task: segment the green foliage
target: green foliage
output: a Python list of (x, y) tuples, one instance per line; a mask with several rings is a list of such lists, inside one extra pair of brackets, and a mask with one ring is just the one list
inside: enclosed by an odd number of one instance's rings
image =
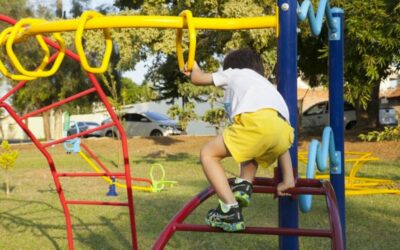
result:
[(1, 168), (6, 170), (10, 170), (14, 167), (16, 159), (18, 158), (19, 154), (20, 153), (16, 150), (13, 150), (9, 144), (8, 141), (4, 140), (1, 144), (1, 147), (2, 151), (0, 154), (0, 166)]
[[(371, 1), (357, 0), (350, 1), (340, 0), (334, 0), (330, 2), (330, 6), (341, 7), (344, 11), (344, 41), (345, 45), (344, 54), (345, 61), (344, 65), (345, 77), (345, 98), (356, 107), (359, 121), (358, 124), (362, 124), (361, 119), (367, 119), (363, 123), (372, 123), (377, 120), (378, 113), (377, 108), (379, 96), (379, 85), (382, 79), (386, 78), (392, 71), (391, 66), (399, 69), (400, 65), (399, 49), (400, 45), (400, 5), (398, 1), (376, 0)], [(327, 26), (325, 22), (321, 34), (319, 37), (311, 37), (309, 30), (308, 23), (305, 22), (299, 25), (302, 28), (299, 37), (299, 66), (302, 76), (310, 80), (312, 86), (326, 83), (328, 47)], [(318, 5), (319, 1), (313, 1), (314, 7)]]
[(19, 153), (17, 150), (13, 150), (6, 139), (1, 143), (0, 164), (0, 168), (4, 169), (6, 173), (6, 178), (5, 182), (6, 186), (6, 193), (8, 197), (10, 193), (10, 187), (9, 172), (12, 170), (19, 155)]
[(396, 127), (384, 127), (384, 131), (373, 131), (369, 132), (366, 134), (362, 134), (358, 135), (359, 138), (364, 141), (375, 141), (379, 142), (380, 141), (400, 141), (400, 125)]
[(174, 119), (179, 117), (179, 123), (183, 130), (186, 131), (189, 122), (194, 120), (198, 118), (194, 110), (195, 106), (195, 104), (191, 102), (185, 102), (182, 107), (176, 104), (171, 107), (167, 112), (168, 115)]

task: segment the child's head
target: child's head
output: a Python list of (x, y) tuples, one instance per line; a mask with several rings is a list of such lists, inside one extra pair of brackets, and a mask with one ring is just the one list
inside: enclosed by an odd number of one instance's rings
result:
[(261, 57), (254, 51), (252, 49), (248, 48), (242, 48), (244, 49), (239, 49), (231, 52), (225, 57), (223, 65), (223, 70), (225, 70), (229, 68), (236, 69), (242, 69), (246, 68), (251, 69), (255, 71), (261, 75), (264, 76), (264, 69)]

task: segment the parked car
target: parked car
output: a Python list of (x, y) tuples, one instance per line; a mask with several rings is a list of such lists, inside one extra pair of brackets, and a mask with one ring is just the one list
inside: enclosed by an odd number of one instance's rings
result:
[[(185, 134), (178, 122), (169, 118), (169, 117), (163, 114), (155, 112), (144, 112), (142, 113), (125, 113), (121, 118), (121, 122), (124, 128), (127, 137), (138, 136), (163, 136), (178, 135)], [(119, 137), (118, 131), (115, 126), (102, 130), (102, 135), (110, 137)], [(101, 125), (112, 122), (110, 118), (102, 121)]]
[[(324, 127), (329, 124), (329, 101), (324, 101), (316, 104), (312, 106), (303, 112), (302, 117), (302, 124), (303, 128), (309, 128)], [(385, 126), (394, 126), (398, 124), (398, 122), (395, 109), (391, 108), (385, 108), (381, 107), (379, 111), (379, 119), (380, 125)], [(356, 116), (356, 112), (354, 107), (350, 103), (344, 102), (344, 126), (346, 130), (352, 129), (357, 123)]]
[[(67, 130), (67, 135), (72, 135), (81, 132), (98, 127), (99, 125), (99, 124), (95, 122), (82, 121), (78, 121), (76, 122), (72, 122), (71, 121), (72, 125), (68, 131)], [(93, 136), (98, 137), (102, 136), (100, 129), (97, 131), (96, 131), (84, 136), (84, 137), (88, 137)]]

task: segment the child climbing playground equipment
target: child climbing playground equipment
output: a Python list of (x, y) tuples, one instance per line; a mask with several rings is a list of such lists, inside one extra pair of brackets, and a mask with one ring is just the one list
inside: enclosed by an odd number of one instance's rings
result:
[[(4, 107), (29, 137), (47, 160), (51, 171), (65, 216), (69, 249), (74, 249), (74, 241), (69, 205), (91, 205), (124, 206), (129, 209), (132, 244), (132, 249), (138, 249), (132, 187), (132, 181), (126, 136), (118, 119), (93, 73), (102, 73), (108, 68), (112, 47), (110, 28), (171, 28), (177, 30), (176, 47), (179, 69), (183, 68), (185, 64), (182, 46), (183, 29), (188, 29), (188, 55), (186, 63), (189, 70), (194, 65), (196, 44), (196, 30), (202, 29), (219, 30), (250, 29), (261, 29), (270, 28), (275, 29), (278, 40), (277, 66), (278, 89), (287, 102), (291, 116), (290, 122), (295, 129), (297, 126), (297, 101), (297, 92), (292, 90), (297, 89), (297, 20), (308, 18), (313, 35), (319, 35), (325, 15), (329, 30), (329, 72), (331, 137), (335, 142), (334, 152), (343, 152), (344, 144), (343, 121), (343, 10), (336, 8), (331, 9), (327, 0), (321, 0), (315, 17), (311, 1), (305, 0), (301, 4), (293, 0), (278, 0), (275, 15), (269, 16), (241, 18), (205, 18), (193, 17), (190, 11), (183, 11), (178, 17), (162, 16), (117, 16), (107, 17), (91, 11), (84, 13), (81, 18), (72, 20), (49, 21), (33, 19), (23, 19), (18, 23), (5, 16), (0, 16), (0, 20), (15, 25), (4, 30), (0, 35), (0, 45), (5, 47), (9, 61), (0, 61), (0, 71), (3, 75), (19, 82), (6, 94), (0, 98), (0, 107)], [(298, 200), (290, 197), (279, 197), (279, 228), (249, 227), (241, 233), (256, 234), (270, 234), (279, 235), (280, 249), (299, 249), (298, 236), (327, 237), (331, 239), (333, 249), (345, 249), (344, 165), (343, 153), (335, 153), (335, 162), (339, 163), (330, 174), (331, 185), (329, 181), (310, 179), (298, 179), (296, 187), (287, 191), (294, 195), (325, 195), (330, 221), (330, 229), (299, 229), (298, 216)], [(68, 141), (114, 125), (120, 134), (124, 166), (124, 172), (69, 173), (65, 172), (58, 172), (48, 147)], [(96, 92), (112, 119), (110, 123), (50, 142), (41, 143), (22, 121), (25, 119)], [(28, 82), (40, 77), (48, 77), (56, 73), (65, 55), (80, 63), (85, 70), (93, 87), (30, 113), (20, 116), (5, 101)], [(125, 181), (128, 202), (110, 202), (67, 199), (59, 179), (67, 177), (98, 177), (117, 178), (122, 177)], [(152, 249), (162, 249), (175, 231), (222, 232), (204, 225), (187, 225), (182, 222), (200, 203), (214, 194), (213, 188), (208, 188), (196, 196), (171, 220), (154, 245)], [(90, 66), (82, 46), (83, 32), (89, 29), (103, 29), (105, 40), (105, 53), (99, 67)], [(35, 70), (31, 71), (24, 68), (13, 51), (13, 44), (23, 42), (27, 36), (34, 36), (43, 51), (43, 59)], [(254, 191), (260, 193), (274, 193), (280, 177), (279, 171), (276, 170), (274, 178), (257, 178), (254, 183)], [(75, 41), (77, 55), (67, 49), (58, 32), (65, 31), (75, 31)], [(294, 168), (294, 173), (297, 178), (297, 134), (294, 144), (290, 151)], [(44, 37), (44, 33), (52, 35), (56, 42)], [(49, 45), (57, 52), (50, 56)]]
[[(115, 179), (124, 179), (124, 177), (118, 176), (119, 177), (112, 176), (109, 170), (100, 160), (98, 156), (86, 145), (82, 143), (80, 138), (75, 138), (65, 141), (63, 145), (67, 153), (68, 154), (75, 153), (79, 154), (92, 169), (97, 173), (106, 173), (108, 176), (101, 176), (110, 186), (112, 185), (121, 188), (126, 188), (125, 184), (115, 181)], [(147, 178), (131, 177), (132, 182), (143, 183), (147, 186), (139, 185), (133, 185), (131, 189), (152, 192), (158, 192), (162, 191), (166, 187), (170, 187), (174, 186), (177, 182), (175, 181), (165, 180), (165, 171), (163, 166), (159, 163), (151, 164), (150, 173), (150, 179)], [(67, 135), (67, 132), (70, 128), (70, 119), (68, 115), (64, 115), (64, 135)], [(77, 133), (80, 133), (79, 128), (77, 125)], [(155, 172), (157, 169), (160, 174), (157, 175)], [(155, 176), (159, 177), (157, 180)]]

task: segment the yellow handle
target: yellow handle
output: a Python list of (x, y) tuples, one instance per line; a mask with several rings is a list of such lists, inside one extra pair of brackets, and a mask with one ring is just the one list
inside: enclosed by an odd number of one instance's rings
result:
[(34, 78), (39, 77), (47, 77), (53, 75), (58, 70), (65, 55), (65, 46), (64, 42), (59, 33), (54, 33), (53, 35), (60, 47), (60, 49), (54, 62), (52, 66), (49, 70), (42, 70), (47, 66), (49, 62), (50, 54), (50, 50), (46, 43), (41, 35), (34, 35), (39, 44), (44, 54), (43, 59), (41, 63), (35, 71), (30, 71), (25, 69), (20, 62), (15, 54), (13, 49), (13, 45), (17, 36), (25, 26), (28, 26), (34, 23), (43, 22), (43, 20), (26, 18), (18, 22), (11, 31), (6, 43), (6, 47), (7, 53), (11, 61), (14, 66), (22, 75)]
[(80, 58), (82, 67), (87, 71), (93, 73), (103, 73), (107, 70), (109, 61), (111, 56), (112, 48), (112, 40), (109, 29), (103, 29), (104, 34), (106, 41), (106, 47), (104, 57), (102, 61), (101, 66), (97, 68), (95, 67), (91, 67), (88, 62), (83, 48), (82, 42), (82, 38), (86, 22), (91, 18), (98, 17), (102, 16), (102, 14), (92, 11), (85, 11), (82, 15), (77, 28), (75, 38), (75, 44), (77, 52)]
[[(189, 34), (189, 50), (187, 66), (187, 70), (191, 71), (192, 68), (194, 64), (195, 55), (196, 43), (196, 33), (194, 25), (193, 18), (191, 11), (187, 10), (184, 11), (179, 14), (181, 15), (186, 22)], [(176, 50), (179, 68), (182, 72), (184, 69), (185, 64), (182, 47), (182, 33), (183, 35), (182, 29), (177, 29), (176, 38)]]
[[(21, 75), (16, 75), (9, 72), (6, 67), (0, 59), (0, 72), (5, 76), (13, 80), (21, 81), (25, 80), (27, 81), (36, 79), (37, 78)], [(9, 27), (2, 31), (2, 32), (0, 35), (0, 45), (2, 45), (6, 42), (9, 35), (13, 29), (15, 27)]]

